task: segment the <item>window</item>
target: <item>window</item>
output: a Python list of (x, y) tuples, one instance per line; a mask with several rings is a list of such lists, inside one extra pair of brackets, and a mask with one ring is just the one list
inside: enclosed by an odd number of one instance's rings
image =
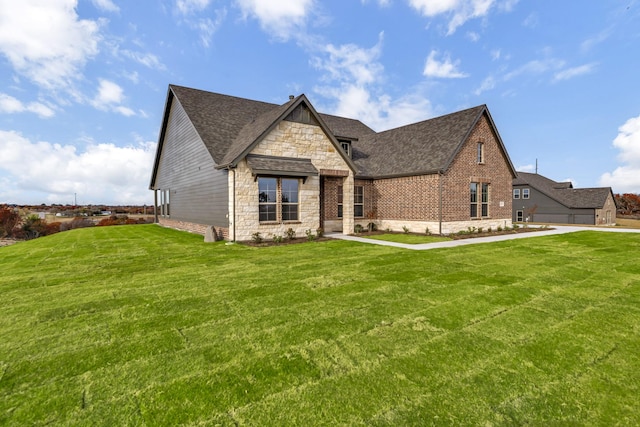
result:
[(258, 177), (259, 219), (260, 222), (298, 221), (298, 214), (299, 194), (298, 196), (299, 183), (299, 179), (267, 177)]
[(159, 211), (160, 216), (165, 217), (169, 217), (170, 215), (170, 190), (160, 190), (160, 203), (158, 211)]
[(477, 144), (477, 163), (480, 164), (484, 163), (484, 144), (480, 142), (478, 143)]
[(276, 221), (277, 219), (277, 178), (258, 178), (259, 196), (259, 222)]
[(364, 217), (364, 186), (354, 186), (354, 217)]
[(470, 185), (470, 215), (473, 219), (474, 218), (478, 216), (477, 213), (478, 213), (477, 208), (478, 194), (478, 183), (472, 182)]
[(283, 179), (281, 181), (281, 192), (282, 214), (282, 221), (298, 221), (298, 186), (299, 182), (298, 179)]
[(481, 188), (481, 216), (483, 217), (487, 217), (488, 215), (488, 211), (489, 189), (489, 184), (485, 183), (482, 183)]
[(526, 188), (522, 189), (522, 198), (525, 199), (529, 199), (529, 188)]
[(349, 158), (351, 158), (351, 143), (348, 141), (339, 141), (344, 152), (346, 153)]
[(516, 222), (523, 222), (523, 211), (521, 210), (517, 210), (516, 213)]
[(489, 216), (488, 210), (489, 202), (489, 183), (481, 183), (471, 182), (470, 185), (470, 216), (473, 218), (481, 217), (485, 217)]
[(513, 199), (520, 199), (520, 189), (516, 189), (518, 188), (514, 189), (513, 190)]
[(343, 217), (343, 188), (342, 186), (338, 186), (337, 201), (337, 206), (338, 210), (337, 215), (338, 219)]

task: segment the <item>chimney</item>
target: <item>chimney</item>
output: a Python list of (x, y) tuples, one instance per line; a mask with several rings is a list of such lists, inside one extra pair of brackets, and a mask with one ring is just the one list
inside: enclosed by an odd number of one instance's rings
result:
[(289, 95), (289, 99), (290, 101), (294, 100), (295, 96), (294, 98), (294, 95)]

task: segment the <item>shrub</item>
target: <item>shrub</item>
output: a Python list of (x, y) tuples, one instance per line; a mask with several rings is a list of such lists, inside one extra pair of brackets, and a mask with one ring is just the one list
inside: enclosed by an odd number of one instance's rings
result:
[(296, 234), (295, 230), (292, 229), (294, 228), (288, 228), (290, 229), (286, 230), (286, 235), (289, 240), (293, 240), (296, 236)]
[(284, 238), (280, 235), (274, 235), (273, 238), (273, 242), (277, 244), (282, 243), (283, 239)]
[(503, 230), (501, 226), (498, 226), (497, 229), (498, 232), (501, 232)]
[(487, 231), (488, 233), (492, 233), (493, 229), (492, 231), (492, 227), (488, 227)]
[(316, 233), (318, 238), (320, 238), (324, 236), (324, 232), (323, 228), (319, 227), (321, 228), (317, 228)]
[(518, 224), (514, 224), (513, 227), (514, 230), (516, 230), (520, 227), (519, 226)]
[(406, 234), (409, 233), (409, 228), (407, 226), (403, 226), (402, 228), (404, 233)]
[(60, 231), (66, 231), (79, 228), (86, 228), (95, 226), (94, 222), (87, 218), (79, 217), (75, 217), (72, 221), (66, 222), (61, 223)]
[(428, 227), (426, 227), (425, 232), (426, 235), (431, 235), (431, 233)]
[(478, 227), (477, 231), (478, 233), (482, 233), (483, 229), (483, 227)]
[(354, 231), (357, 235), (358, 234), (362, 233), (363, 229), (362, 225), (360, 224), (356, 224), (354, 227)]
[(20, 222), (20, 215), (13, 209), (3, 205), (0, 209), (0, 238), (5, 237), (11, 237), (16, 227)]
[(314, 240), (316, 236), (313, 234), (311, 229), (307, 229), (306, 231), (305, 229), (305, 233), (308, 241), (312, 241)]
[(251, 235), (252, 240), (256, 243), (258, 243), (258, 244), (263, 242), (263, 237), (262, 237), (260, 232), (256, 232)]

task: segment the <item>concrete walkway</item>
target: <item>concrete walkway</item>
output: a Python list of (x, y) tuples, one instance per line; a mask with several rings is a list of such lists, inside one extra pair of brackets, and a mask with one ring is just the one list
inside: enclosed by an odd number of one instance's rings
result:
[(640, 229), (631, 229), (612, 227), (558, 226), (551, 226), (553, 229), (530, 232), (463, 239), (431, 243), (417, 244), (408, 244), (378, 240), (339, 233), (326, 233), (327, 237), (364, 243), (381, 245), (413, 250), (424, 250), (454, 247), (473, 244), (495, 242), (515, 239), (545, 236), (563, 234), (581, 231), (589, 231), (612, 232), (640, 233)]

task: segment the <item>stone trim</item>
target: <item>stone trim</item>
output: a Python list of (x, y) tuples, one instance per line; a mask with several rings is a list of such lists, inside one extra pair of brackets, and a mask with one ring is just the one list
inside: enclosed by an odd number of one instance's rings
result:
[(349, 176), (349, 171), (347, 170), (342, 170), (324, 169), (320, 169), (320, 175), (326, 176), (345, 177)]

